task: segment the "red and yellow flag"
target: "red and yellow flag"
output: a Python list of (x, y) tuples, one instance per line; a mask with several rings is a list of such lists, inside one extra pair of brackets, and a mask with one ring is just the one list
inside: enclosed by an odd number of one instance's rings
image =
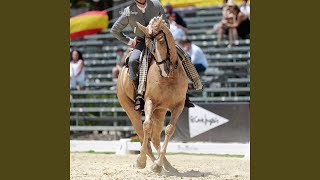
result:
[[(216, 6), (224, 4), (222, 0), (161, 0), (162, 5), (165, 6), (168, 2), (174, 7), (181, 7), (194, 6), (198, 7), (209, 6)], [(234, 2), (238, 5), (240, 5), (242, 1), (243, 0), (234, 0)], [(250, 5), (250, 0), (248, 2)]]
[(94, 34), (101, 31), (106, 28), (107, 28), (108, 24), (108, 18), (107, 11), (105, 10), (103, 11), (89, 11), (85, 13), (70, 18), (70, 38), (72, 39), (78, 37), (82, 37), (86, 35)]

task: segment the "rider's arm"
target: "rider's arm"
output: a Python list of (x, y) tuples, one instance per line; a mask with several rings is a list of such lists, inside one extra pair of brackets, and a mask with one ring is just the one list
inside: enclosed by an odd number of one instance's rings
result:
[(122, 34), (122, 30), (129, 24), (129, 14), (127, 13), (130, 13), (129, 7), (127, 8), (125, 8), (123, 12), (119, 18), (114, 24), (111, 29), (111, 32), (114, 37), (128, 45), (130, 45), (129, 43), (131, 42), (132, 44), (132, 39), (123, 33)]

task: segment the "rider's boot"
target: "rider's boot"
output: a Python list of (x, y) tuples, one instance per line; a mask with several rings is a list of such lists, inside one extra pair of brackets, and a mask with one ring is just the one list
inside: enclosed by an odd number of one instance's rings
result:
[(184, 106), (188, 108), (194, 107), (196, 106), (192, 103), (191, 102), (189, 98), (189, 96), (190, 95), (186, 94), (185, 105)]
[(143, 111), (144, 109), (144, 100), (142, 95), (138, 94), (137, 93), (139, 82), (139, 80), (136, 80), (132, 81), (132, 84), (134, 88), (133, 92), (134, 92), (133, 96), (135, 100), (134, 110), (139, 111)]

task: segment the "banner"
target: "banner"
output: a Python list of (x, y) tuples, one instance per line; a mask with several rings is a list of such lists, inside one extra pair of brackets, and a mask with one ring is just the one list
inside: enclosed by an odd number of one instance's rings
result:
[(228, 103), (206, 103), (198, 104), (193, 108), (185, 108), (183, 112), (178, 119), (175, 133), (172, 138), (172, 141), (185, 142), (205, 142), (228, 143), (246, 143), (250, 141), (250, 118), (249, 103), (245, 102), (232, 102)]
[(71, 39), (79, 37), (82, 37), (86, 35), (95, 34), (99, 32), (108, 27), (108, 18), (107, 11), (103, 10), (105, 11), (90, 11), (71, 18), (70, 19), (70, 37)]

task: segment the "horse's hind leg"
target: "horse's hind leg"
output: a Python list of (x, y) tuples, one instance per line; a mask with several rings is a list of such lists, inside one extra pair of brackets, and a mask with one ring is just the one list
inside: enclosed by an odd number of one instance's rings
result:
[(184, 107), (184, 102), (183, 102), (174, 107), (176, 108), (171, 111), (171, 117), (170, 121), (165, 130), (165, 137), (163, 145), (161, 149), (159, 157), (154, 163), (152, 166), (152, 170), (156, 172), (159, 172), (160, 166), (161, 168), (164, 164), (164, 162), (167, 146), (170, 139), (174, 133), (176, 126), (176, 122)]
[[(133, 126), (135, 131), (139, 137), (141, 143), (144, 138), (143, 129), (142, 127), (141, 114), (140, 112), (134, 110), (134, 104), (132, 100), (125, 95), (123, 94), (119, 95), (118, 93), (118, 98), (121, 105), (123, 107), (127, 114)], [(151, 145), (150, 147), (150, 142), (148, 142), (147, 149), (147, 154), (154, 163), (155, 159), (155, 158), (152, 152)], [(138, 162), (137, 162), (136, 166), (141, 169), (142, 167), (143, 169), (146, 165), (147, 164), (142, 164)]]

